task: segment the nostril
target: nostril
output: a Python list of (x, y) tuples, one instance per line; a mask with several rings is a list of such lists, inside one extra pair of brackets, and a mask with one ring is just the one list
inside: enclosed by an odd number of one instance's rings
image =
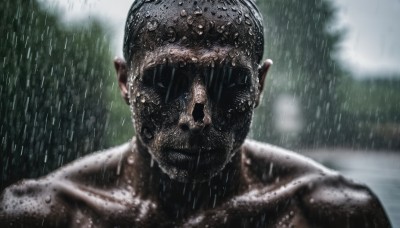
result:
[(193, 109), (192, 115), (195, 122), (202, 122), (205, 115), (204, 114), (204, 104), (195, 104), (194, 111)]
[(186, 124), (181, 124), (180, 127), (183, 131), (189, 131), (190, 129), (188, 125)]

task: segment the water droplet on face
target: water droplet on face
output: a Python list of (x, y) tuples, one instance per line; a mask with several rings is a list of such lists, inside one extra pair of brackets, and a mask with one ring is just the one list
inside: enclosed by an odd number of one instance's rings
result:
[(175, 42), (176, 38), (176, 33), (174, 28), (173, 27), (169, 27), (167, 30), (167, 35), (169, 43), (170, 42)]
[(193, 17), (191, 15), (189, 16), (188, 16), (187, 20), (187, 24), (192, 25), (194, 21)]
[(51, 201), (51, 198), (52, 197), (48, 196), (45, 198), (45, 201), (48, 205)]
[(182, 18), (183, 17), (186, 17), (187, 15), (187, 14), (186, 10), (183, 9), (180, 14)]
[(245, 164), (246, 162), (246, 165), (250, 166), (252, 162), (250, 158), (246, 159)]
[(145, 103), (146, 101), (145, 97), (142, 97), (140, 101), (142, 102), (140, 103)]
[(238, 40), (239, 34), (240, 33), (235, 33), (234, 36), (234, 40)]
[(198, 16), (203, 14), (203, 11), (197, 6), (194, 12), (194, 14)]
[(148, 11), (146, 11), (145, 16), (147, 18), (151, 17), (150, 16), (150, 12)]
[(131, 154), (127, 159), (127, 162), (129, 165), (133, 165), (134, 163), (134, 158)]
[(158, 21), (156, 20), (151, 20), (153, 21), (149, 21), (147, 24), (147, 27), (148, 31), (155, 31), (157, 29), (158, 25)]
[(223, 33), (225, 29), (225, 27), (223, 24), (222, 26), (218, 26), (217, 28), (217, 32), (219, 33)]
[(143, 131), (144, 136), (148, 139), (152, 139), (153, 137), (153, 136), (148, 128), (144, 128)]
[(196, 26), (194, 30), (195, 30), (198, 35), (203, 35), (204, 31), (203, 32), (204, 26), (201, 24), (200, 24)]

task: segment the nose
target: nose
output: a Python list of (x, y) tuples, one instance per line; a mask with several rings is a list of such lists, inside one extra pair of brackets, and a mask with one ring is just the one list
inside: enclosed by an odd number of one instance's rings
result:
[(189, 131), (193, 134), (197, 134), (201, 133), (211, 125), (211, 120), (210, 109), (208, 101), (207, 92), (206, 88), (203, 82), (199, 78), (195, 78), (194, 82), (193, 82), (191, 90), (191, 94), (188, 106), (187, 105), (187, 110), (182, 113), (179, 122), (179, 127), (185, 131)]

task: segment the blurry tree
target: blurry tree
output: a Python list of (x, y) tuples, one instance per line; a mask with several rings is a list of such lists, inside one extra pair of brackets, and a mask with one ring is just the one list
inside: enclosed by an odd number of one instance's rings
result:
[(253, 135), (257, 139), (287, 146), (284, 135), (280, 135), (274, 128), (272, 114), (273, 103), (279, 95), (284, 93), (292, 95), (299, 100), (304, 122), (304, 126), (299, 138), (300, 143), (304, 145), (324, 145), (328, 143), (333, 143), (340, 129), (340, 112), (338, 108), (337, 84), (342, 72), (334, 57), (341, 37), (340, 31), (333, 32), (330, 28), (335, 18), (335, 9), (329, 1), (323, 0), (306, 0), (302, 1), (294, 0), (262, 0), (256, 1), (264, 16), (266, 42), (265, 43), (265, 56), (274, 60), (274, 65), (266, 81), (266, 86), (263, 104), (258, 112), (263, 114), (256, 117), (255, 122), (264, 124), (256, 124)]
[(400, 149), (400, 93), (400, 79), (399, 75), (388, 75), (383, 74), (379, 75), (365, 75), (370, 79), (356, 80), (349, 77), (344, 77), (339, 87), (341, 96), (343, 101), (341, 105), (342, 115), (346, 122), (343, 141), (349, 146), (363, 149), (368, 148), (398, 150)]
[[(5, 186), (23, 177), (36, 177), (44, 174), (55, 168), (80, 156), (99, 149), (107, 145), (106, 132), (105, 130), (114, 117), (110, 116), (111, 106), (107, 92), (112, 84), (110, 51), (109, 38), (98, 23), (92, 22), (82, 27), (64, 27), (55, 15), (41, 8), (37, 2), (32, 0), (21, 0), (9, 1), (1, 0), (2, 6), (0, 10), (0, 98), (0, 190)], [(109, 131), (108, 136), (113, 136)]]

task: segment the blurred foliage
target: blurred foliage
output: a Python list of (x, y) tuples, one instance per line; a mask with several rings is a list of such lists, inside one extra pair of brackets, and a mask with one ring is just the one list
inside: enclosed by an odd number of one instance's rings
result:
[(344, 124), (341, 126), (342, 138), (341, 143), (354, 148), (383, 149), (398, 150), (400, 147), (400, 102), (400, 77), (391, 77), (386, 78), (381, 75), (375, 75), (372, 79), (356, 80), (349, 77), (344, 77), (340, 83), (339, 89), (339, 93), (342, 97), (341, 109), (342, 111), (341, 116), (344, 120)]
[[(36, 177), (44, 174), (78, 157), (113, 144), (118, 143), (113, 141), (117, 138), (122, 141), (119, 132), (125, 132), (116, 130), (121, 124), (120, 117), (113, 115), (111, 111), (119, 112), (121, 105), (116, 105), (109, 101), (119, 93), (110, 91), (115, 88), (109, 46), (110, 38), (103, 30), (99, 23), (91, 22), (82, 27), (67, 27), (61, 23), (55, 12), (50, 13), (46, 10), (42, 9), (36, 1), (30, 0), (18, 0), (14, 1), (2, 1), (0, 17), (0, 54), (1, 58), (0, 67), (0, 133), (1, 137), (0, 152), (0, 189), (9, 184), (23, 177)], [(125, 136), (124, 141), (130, 139)]]
[[(266, 1), (256, 1), (263, 13), (265, 26), (265, 57), (274, 59), (274, 64), (267, 78), (263, 104), (257, 112), (253, 132), (253, 137), (265, 141), (280, 145), (293, 147), (299, 144), (306, 146), (317, 146), (326, 145), (334, 141), (335, 136), (338, 132), (336, 127), (339, 123), (339, 102), (337, 92), (337, 83), (342, 74), (342, 71), (333, 57), (336, 52), (341, 36), (340, 31), (333, 32), (329, 27), (332, 26), (336, 10), (329, 1), (321, 0), (306, 0), (302, 1), (290, 0), (270, 0)], [(299, 135), (296, 142), (289, 142), (287, 136), (281, 134), (275, 129), (272, 115), (273, 104), (278, 96), (285, 93), (292, 95), (300, 101), (301, 111), (303, 115), (304, 125), (303, 131)]]

